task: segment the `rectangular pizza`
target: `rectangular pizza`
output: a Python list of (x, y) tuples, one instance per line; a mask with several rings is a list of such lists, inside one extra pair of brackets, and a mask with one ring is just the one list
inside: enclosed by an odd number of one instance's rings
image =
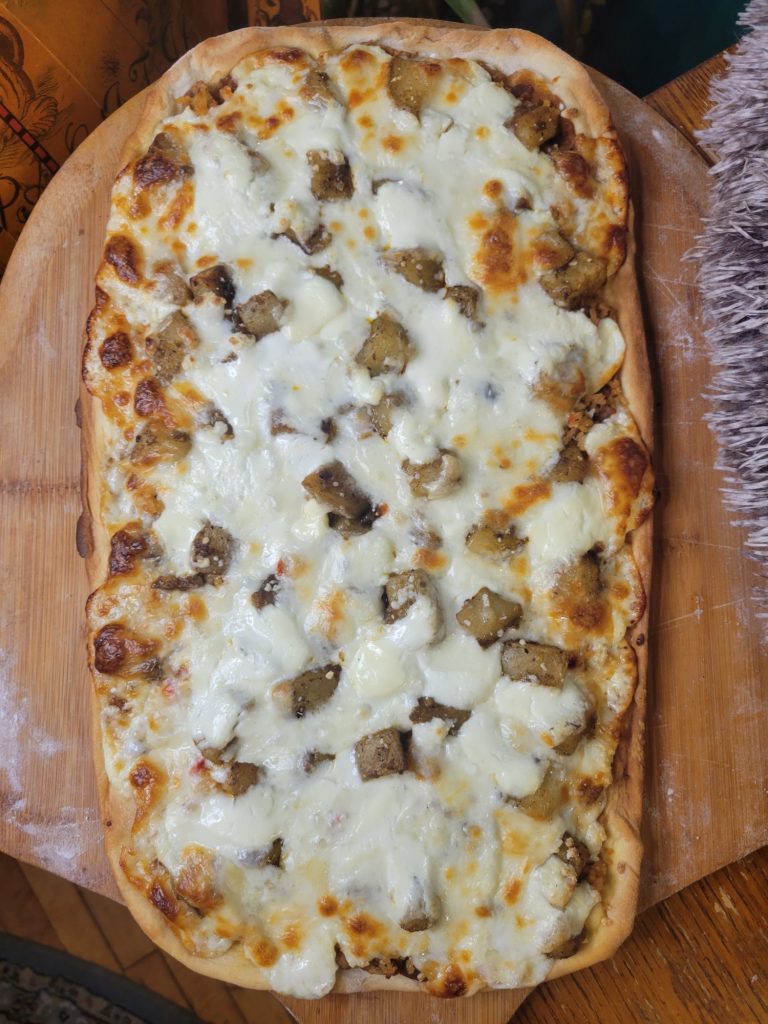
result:
[(192, 49), (150, 92), (116, 179), (85, 349), (84, 487), (93, 540), (87, 617), (98, 769), (107, 847), (122, 895), (147, 934), (189, 967), (231, 982), (307, 998), (376, 987), (453, 996), (534, 984), (609, 956), (631, 929), (637, 892), (652, 484), (650, 387), (635, 278), (626, 163), (605, 105), (581, 65), (524, 31), (481, 31), (407, 22), (357, 26), (243, 30)]

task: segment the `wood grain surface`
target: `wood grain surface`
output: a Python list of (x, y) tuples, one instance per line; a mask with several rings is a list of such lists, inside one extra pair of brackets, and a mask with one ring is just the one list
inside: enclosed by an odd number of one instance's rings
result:
[[(693, 266), (680, 260), (693, 241), (704, 208), (706, 181), (704, 163), (662, 118), (618, 87), (601, 80), (630, 154), (640, 227), (641, 271), (658, 399), (656, 464), (662, 493), (657, 514), (656, 590), (653, 602), (644, 903), (653, 902), (766, 842), (768, 835), (768, 757), (761, 742), (767, 713), (760, 682), (766, 678), (766, 653), (760, 652), (750, 596), (752, 566), (742, 557), (743, 532), (730, 526), (719, 499), (713, 441), (703, 422), (709, 368), (702, 344)], [(5, 327), (0, 358), (0, 513), (5, 527), (0, 536), (0, 565), (7, 583), (0, 593), (0, 682), (4, 713), (0, 720), (0, 848), (100, 892), (115, 893), (101, 846), (101, 832), (89, 759), (88, 688), (83, 655), (82, 618), (86, 581), (72, 541), (79, 508), (79, 454), (73, 407), (77, 392), (81, 328), (92, 298), (92, 285), (120, 143), (138, 115), (134, 102), (121, 109), (77, 151), (43, 197), (24, 232), (0, 291)], [(509, 1001), (491, 1005), (498, 994), (487, 996), (487, 1012), (478, 999), (472, 1022), (504, 1020), (513, 1010)], [(302, 1003), (299, 1019), (342, 1022), (330, 1004), (324, 1017)], [(428, 1010), (435, 1020), (462, 1019), (437, 1009)], [(377, 1016), (375, 1020), (413, 1019), (404, 1008), (402, 1016)], [(569, 984), (567, 978), (541, 991)]]

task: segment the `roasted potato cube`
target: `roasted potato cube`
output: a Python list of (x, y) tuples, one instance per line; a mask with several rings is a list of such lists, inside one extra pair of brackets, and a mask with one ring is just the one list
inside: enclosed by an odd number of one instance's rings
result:
[(192, 843), (182, 851), (182, 863), (174, 881), (174, 889), (177, 895), (199, 911), (206, 911), (215, 908), (221, 901), (221, 896), (216, 887), (215, 872), (215, 855), (212, 850)]
[(336, 288), (341, 289), (344, 283), (342, 275), (336, 270), (327, 265), (325, 266), (316, 268), (312, 268), (315, 274), (331, 282)]
[(390, 251), (384, 254), (383, 261), (388, 268), (402, 277), (409, 283), (428, 292), (436, 292), (445, 287), (445, 280), (442, 259), (439, 255), (420, 247), (416, 248)]
[(473, 526), (466, 537), (466, 546), (474, 554), (495, 559), (507, 559), (514, 555), (525, 542), (517, 536), (514, 525), (510, 525), (502, 528), (497, 528), (493, 525), (487, 523)]
[(555, 812), (564, 802), (567, 796), (567, 789), (560, 778), (549, 768), (541, 784), (535, 792), (527, 796), (512, 801), (527, 815), (537, 820), (545, 820), (552, 817)]
[(386, 438), (392, 426), (392, 417), (395, 410), (404, 404), (403, 395), (396, 394), (385, 394), (376, 405), (367, 407), (368, 415), (375, 430), (382, 438)]
[(207, 268), (190, 278), (189, 284), (195, 301), (199, 301), (210, 295), (222, 300), (225, 308), (230, 309), (235, 295), (235, 287), (231, 270), (226, 264), (218, 264)]
[(587, 455), (575, 442), (567, 443), (561, 451), (557, 462), (550, 473), (552, 480), (559, 482), (583, 482), (588, 472), (589, 460)]
[(420, 598), (424, 598), (437, 609), (439, 605), (436, 590), (430, 576), (422, 569), (414, 569), (390, 574), (384, 587), (382, 597), (384, 608), (384, 619), (386, 623), (391, 624), (405, 617), (409, 610)]
[(572, 756), (584, 738), (591, 736), (594, 732), (595, 720), (594, 714), (590, 714), (581, 722), (574, 727), (573, 731), (554, 747), (555, 751), (564, 756)]
[(589, 850), (586, 844), (566, 831), (562, 837), (558, 853), (559, 857), (573, 868), (579, 881), (586, 873), (591, 860)]
[(457, 621), (461, 627), (475, 637), (481, 647), (487, 647), (496, 642), (509, 627), (516, 627), (519, 623), (523, 609), (519, 603), (504, 597), (484, 586), (463, 604), (456, 616)]
[(438, 902), (434, 894), (427, 892), (424, 884), (415, 878), (413, 884), (408, 894), (405, 910), (399, 921), (399, 927), (409, 932), (418, 932), (427, 930), (437, 924), (439, 917), (439, 907)]
[(326, 73), (313, 66), (307, 73), (303, 84), (300, 90), (300, 96), (304, 101), (313, 106), (326, 106), (332, 102), (336, 102), (336, 98), (332, 90), (329, 77)]
[(200, 573), (195, 573), (182, 576), (174, 575), (162, 575), (156, 578), (152, 584), (153, 589), (164, 591), (179, 591), (184, 592), (201, 587), (205, 584), (206, 580), (204, 576)]
[(533, 244), (532, 253), (535, 264), (540, 270), (552, 270), (559, 269), (570, 261), (574, 256), (575, 251), (571, 243), (556, 230), (550, 229), (542, 232), (535, 240)]
[(477, 321), (477, 309), (480, 297), (480, 291), (476, 287), (461, 285), (453, 285), (446, 288), (446, 298), (455, 302), (463, 316), (472, 321)]
[(168, 428), (160, 421), (150, 421), (135, 438), (129, 457), (130, 462), (135, 465), (149, 466), (159, 462), (176, 462), (185, 457), (188, 453), (192, 445), (192, 440), (189, 434), (183, 431)]
[(282, 321), (287, 302), (277, 297), (271, 290), (267, 289), (261, 293), (251, 296), (246, 302), (236, 305), (234, 321), (236, 329), (250, 335), (257, 341), (265, 336), (278, 330)]
[(185, 355), (199, 345), (199, 336), (183, 312), (176, 311), (163, 321), (158, 330), (147, 337), (145, 345), (154, 365), (156, 379), (160, 384), (166, 385), (180, 372)]
[(311, 190), (314, 197), (319, 200), (331, 202), (350, 198), (353, 194), (353, 183), (352, 174), (348, 159), (343, 153), (334, 151), (311, 150), (307, 154), (307, 159), (312, 170), (311, 179)]
[(441, 74), (441, 66), (434, 62), (415, 60), (400, 56), (394, 56), (389, 64), (388, 86), (391, 97), (396, 106), (409, 111), (417, 117), (429, 96), (433, 82)]
[(228, 764), (226, 778), (224, 782), (219, 783), (219, 788), (229, 795), (236, 797), (241, 795), (261, 780), (263, 773), (262, 767), (254, 763), (234, 761)]
[(208, 521), (204, 525), (193, 538), (192, 547), (192, 567), (198, 572), (204, 575), (209, 582), (215, 582), (221, 579), (228, 571), (234, 554), (236, 543), (235, 539), (225, 528), (215, 525)]
[(580, 933), (567, 939), (548, 949), (541, 950), (549, 957), (555, 959), (564, 959), (573, 956), (581, 948), (586, 936), (586, 930), (582, 930)]
[(134, 173), (135, 181), (139, 188), (143, 189), (156, 184), (165, 184), (175, 179), (180, 180), (193, 174), (194, 167), (180, 138), (175, 132), (160, 132), (154, 138), (145, 155), (136, 162)]
[(274, 574), (270, 574), (251, 595), (251, 601), (253, 605), (257, 610), (261, 610), (270, 605), (274, 605), (280, 589), (281, 581), (279, 577)]
[(403, 373), (413, 351), (411, 343), (405, 328), (391, 315), (385, 312), (378, 315), (371, 323), (368, 336), (355, 358), (356, 362), (367, 369), (372, 377), (388, 372)]
[(572, 193), (582, 199), (594, 197), (596, 184), (593, 169), (589, 162), (578, 150), (574, 143), (563, 146), (557, 146), (552, 148), (549, 154), (557, 172), (563, 179)]
[(151, 278), (153, 291), (158, 299), (183, 307), (192, 297), (187, 282), (176, 264), (168, 261), (154, 265)]
[(430, 499), (442, 498), (455, 492), (461, 484), (462, 476), (461, 462), (456, 452), (448, 449), (440, 449), (437, 458), (421, 464), (413, 463), (407, 458), (402, 464), (402, 468), (409, 479), (410, 490), (414, 496)]
[(535, 151), (557, 134), (560, 116), (557, 107), (546, 104), (540, 104), (533, 106), (526, 104), (521, 104), (507, 123), (506, 126), (512, 129), (517, 137), (528, 150)]
[(277, 704), (297, 718), (303, 718), (308, 713), (315, 712), (330, 700), (338, 685), (341, 673), (341, 666), (332, 663), (309, 669), (293, 679), (283, 681), (273, 688), (273, 696)]
[(429, 722), (437, 718), (451, 723), (448, 734), (455, 736), (471, 715), (471, 711), (441, 704), (430, 697), (419, 697), (416, 705), (410, 713), (410, 721), (415, 724)]
[(304, 477), (302, 485), (307, 492), (320, 503), (337, 515), (350, 520), (360, 520), (371, 511), (371, 501), (361, 490), (352, 476), (338, 459), (321, 467)]
[(272, 236), (273, 238), (284, 237), (300, 248), (306, 255), (311, 255), (323, 250), (331, 243), (331, 236), (322, 224), (318, 224), (308, 236), (300, 237), (293, 228), (289, 228)]
[(391, 774), (399, 774), (405, 771), (406, 766), (405, 753), (402, 734), (393, 726), (362, 737), (355, 745), (354, 752), (359, 775), (365, 781)]
[(569, 660), (568, 653), (555, 646), (524, 640), (513, 640), (503, 645), (501, 656), (502, 671), (513, 680), (520, 681), (532, 679), (542, 685), (560, 687), (563, 683)]
[(315, 750), (307, 751), (302, 763), (303, 769), (308, 775), (312, 773), (323, 763), (335, 760), (335, 754)]
[(607, 276), (605, 260), (580, 250), (569, 263), (559, 269), (546, 272), (538, 279), (541, 286), (557, 305), (568, 310), (575, 310), (587, 304), (589, 300), (594, 298), (606, 282)]

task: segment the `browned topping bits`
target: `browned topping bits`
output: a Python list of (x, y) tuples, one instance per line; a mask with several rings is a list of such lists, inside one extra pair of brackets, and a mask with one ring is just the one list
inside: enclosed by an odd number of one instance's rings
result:
[(192, 548), (192, 567), (204, 575), (209, 582), (215, 582), (223, 577), (228, 571), (234, 554), (236, 543), (234, 538), (225, 528), (206, 522), (193, 539)]
[(226, 766), (225, 778), (219, 785), (223, 792), (235, 797), (239, 796), (247, 792), (251, 787), (256, 785), (261, 781), (263, 774), (263, 767), (249, 762), (241, 762), (235, 761)]
[(257, 341), (266, 335), (278, 331), (288, 302), (277, 297), (269, 288), (235, 307), (235, 321), (236, 329), (250, 335)]
[(312, 255), (327, 248), (331, 241), (331, 236), (323, 225), (321, 223), (308, 234), (300, 236), (296, 232), (292, 227), (272, 237), (283, 237), (299, 247), (308, 255)]
[(386, 266), (391, 270), (398, 274), (411, 284), (428, 292), (436, 292), (445, 287), (445, 281), (442, 258), (439, 254), (434, 253), (422, 248), (401, 250), (394, 250), (384, 254), (383, 259)]
[(566, 831), (563, 835), (557, 855), (565, 862), (573, 867), (576, 875), (579, 879), (585, 874), (590, 862), (589, 848), (584, 843)]
[(549, 686), (562, 686), (569, 661), (567, 652), (551, 645), (541, 644), (526, 640), (513, 640), (503, 645), (501, 656), (502, 671), (513, 680), (521, 680), (532, 679), (541, 684)]
[(280, 578), (274, 574), (270, 574), (260, 585), (258, 589), (252, 593), (251, 600), (254, 607), (259, 610), (271, 605), (274, 605), (281, 586)]
[(441, 704), (430, 697), (420, 697), (416, 706), (410, 713), (410, 721), (415, 724), (429, 722), (436, 718), (450, 722), (449, 735), (456, 735), (471, 715), (471, 711)]
[(289, 708), (294, 717), (299, 718), (316, 711), (330, 700), (337, 688), (341, 674), (341, 666), (336, 664), (327, 664), (305, 671), (294, 679), (285, 681), (274, 688), (273, 695), (280, 705)]
[(224, 264), (217, 264), (202, 271), (190, 278), (189, 285), (195, 301), (199, 301), (209, 296), (222, 300), (226, 309), (230, 309), (235, 296), (235, 287), (230, 267)]
[(404, 404), (404, 396), (396, 394), (386, 394), (374, 405), (368, 407), (368, 416), (375, 430), (382, 438), (386, 438), (392, 426), (392, 418), (395, 411)]
[(524, 541), (518, 537), (514, 526), (499, 528), (489, 524), (474, 525), (467, 534), (466, 541), (467, 548), (474, 554), (495, 559), (508, 559), (522, 547)]
[(307, 153), (307, 159), (312, 170), (311, 181), (311, 190), (313, 195), (320, 200), (331, 202), (350, 198), (353, 193), (353, 184), (352, 175), (348, 159), (343, 153), (312, 150)]
[(606, 266), (604, 260), (582, 251), (577, 253), (569, 263), (559, 269), (546, 272), (539, 279), (541, 285), (560, 307), (571, 310), (581, 308), (596, 295), (606, 282)]
[(393, 316), (385, 312), (378, 315), (371, 323), (368, 335), (361, 349), (355, 358), (356, 362), (367, 369), (372, 377), (385, 373), (392, 372), (399, 374), (403, 373), (413, 353), (413, 349), (406, 330)]
[(383, 590), (384, 621), (391, 624), (405, 617), (418, 600), (422, 599), (428, 603), (442, 623), (442, 615), (440, 611), (436, 588), (430, 576), (422, 569), (414, 569), (389, 575)]
[(455, 302), (463, 316), (470, 320), (475, 321), (478, 319), (477, 313), (480, 296), (480, 290), (472, 286), (460, 285), (451, 285), (446, 288), (446, 298)]
[(200, 344), (197, 333), (183, 313), (177, 311), (170, 315), (159, 327), (156, 332), (146, 338), (146, 348), (153, 362), (157, 381), (162, 385), (167, 385), (181, 370), (185, 356)]
[(205, 576), (199, 572), (182, 576), (174, 575), (162, 575), (156, 578), (152, 584), (153, 588), (162, 591), (179, 591), (183, 592), (195, 589), (204, 585), (206, 581)]
[(390, 62), (388, 85), (392, 99), (396, 106), (403, 108), (418, 116), (430, 93), (433, 83), (442, 71), (440, 63), (416, 60), (397, 55)]
[(310, 774), (314, 772), (321, 764), (333, 761), (335, 758), (335, 754), (313, 750), (308, 752), (305, 756), (302, 762), (302, 766), (305, 773)]
[(589, 467), (589, 460), (587, 455), (576, 443), (572, 442), (565, 445), (561, 451), (557, 462), (551, 471), (550, 475), (553, 480), (560, 483), (571, 482), (583, 482), (587, 475)]
[[(301, 482), (308, 495), (313, 498), (347, 523), (367, 523), (372, 511), (371, 500), (362, 492), (346, 468), (336, 459), (308, 474)], [(369, 522), (367, 528), (372, 528)]]
[(465, 601), (456, 618), (459, 625), (477, 639), (481, 647), (489, 646), (498, 640), (508, 628), (518, 626), (522, 613), (522, 607), (517, 601), (511, 600), (483, 586), (475, 595)]
[(141, 188), (147, 188), (156, 184), (163, 184), (191, 176), (195, 170), (189, 159), (185, 147), (176, 133), (160, 132), (154, 139), (145, 155), (136, 164), (134, 173), (137, 185)]
[(192, 443), (190, 435), (184, 431), (167, 428), (161, 421), (151, 421), (136, 436), (129, 458), (134, 465), (143, 465), (147, 466), (160, 462), (177, 462), (189, 453)]
[(362, 737), (355, 745), (354, 752), (358, 771), (362, 779), (366, 781), (391, 774), (398, 774), (405, 771), (406, 765), (402, 734), (393, 726)]
[(430, 499), (442, 498), (451, 494), (458, 489), (462, 480), (462, 468), (460, 459), (457, 453), (449, 449), (440, 449), (437, 457), (426, 463), (414, 463), (407, 459), (403, 462), (402, 467), (409, 481), (411, 491), (414, 496)]

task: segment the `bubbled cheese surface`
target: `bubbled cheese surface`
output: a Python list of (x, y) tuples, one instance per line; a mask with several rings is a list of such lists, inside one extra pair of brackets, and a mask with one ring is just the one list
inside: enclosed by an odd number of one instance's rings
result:
[[(536, 383), (580, 370), (585, 395), (599, 390), (621, 366), (624, 344), (616, 322), (558, 308), (524, 264), (525, 247), (551, 220), (564, 188), (546, 154), (528, 151), (505, 125), (519, 102), (471, 60), (448, 67), (420, 117), (394, 105), (386, 87), (389, 55), (376, 47), (355, 47), (324, 62), (338, 101), (306, 103), (299, 95), (310, 64), (251, 57), (234, 69), (235, 93), (209, 112), (180, 111), (161, 126), (181, 133), (194, 171), (184, 185), (193, 192), (173, 232), (153, 213), (136, 223), (129, 214), (131, 177), (118, 180), (109, 232), (130, 232), (142, 249), (145, 268), (171, 258), (188, 276), (215, 262), (232, 267), (237, 304), (268, 288), (287, 303), (281, 327), (257, 342), (236, 331), (213, 296), (183, 307), (201, 339), (168, 389), (168, 402), (213, 403), (233, 428), (194, 429), (191, 450), (179, 464), (160, 464), (145, 473), (163, 506), (148, 520), (125, 487), (126, 432), (112, 425), (107, 518), (112, 530), (137, 519), (154, 533), (165, 573), (189, 573), (191, 541), (206, 520), (225, 527), (238, 542), (232, 565), (220, 584), (185, 594), (153, 594), (145, 606), (128, 580), (119, 591), (124, 622), (151, 631), (147, 609), (173, 623), (164, 661), (165, 682), (148, 684), (120, 719), (106, 706), (107, 764), (112, 786), (129, 795), (128, 773), (140, 755), (161, 767), (171, 781), (133, 843), (176, 876), (191, 843), (212, 851), (219, 902), (184, 941), (207, 956), (238, 946), (279, 992), (320, 997), (335, 984), (337, 946), (352, 967), (387, 957), (407, 958), (432, 981), (454, 964), (470, 987), (529, 985), (547, 976), (550, 949), (579, 931), (600, 897), (585, 878), (576, 883), (555, 855), (567, 830), (600, 853), (602, 801), (569, 800), (538, 819), (520, 805), (555, 771), (576, 793), (581, 778), (609, 780), (614, 747), (611, 728), (630, 700), (635, 670), (622, 645), (637, 585), (629, 567), (612, 556), (624, 545), (623, 527), (596, 472), (580, 483), (548, 479), (561, 447), (567, 410), (543, 397)], [(567, 646), (562, 620), (552, 609), (552, 584), (563, 569), (594, 548), (603, 552), (616, 579), (630, 582), (611, 597), (613, 629), (586, 639), (561, 688), (503, 675), (498, 642), (484, 650), (455, 620), (462, 603), (484, 586), (522, 604), (522, 621), (504, 636)], [(369, 533), (345, 538), (329, 526), (326, 510), (302, 488), (303, 477), (334, 458), (340, 460), (380, 513)], [(447, 285), (472, 285), (482, 292), (475, 323), (441, 292), (427, 293), (385, 267), (383, 253), (420, 246), (441, 253)], [(406, 327), (414, 351), (404, 373), (373, 376), (354, 361), (373, 319), (386, 309)], [(419, 599), (397, 623), (383, 621), (381, 593), (389, 573), (426, 567), (436, 587), (446, 633), (435, 641), (429, 604)], [(289, 716), (273, 695), (274, 684), (329, 661), (343, 666), (338, 687), (329, 703), (300, 719)], [(353, 749), (360, 737), (391, 726), (410, 734), (410, 765), (403, 773), (362, 781)], [(262, 781), (237, 797), (200, 782), (201, 750), (235, 742), (237, 760), (262, 765)], [(428, 501), (413, 496), (401, 463), (429, 461), (441, 447), (457, 451), (464, 475), (455, 493)], [(499, 562), (468, 552), (465, 536), (487, 511), (507, 508), (524, 543), (514, 558)], [(135, 338), (151, 333), (175, 307), (113, 276), (102, 282)], [(311, 191), (310, 149), (346, 155), (353, 175), (352, 198), (319, 203)], [(472, 713), (458, 731), (442, 720), (413, 724), (409, 714), (422, 696)], [(403, 395), (386, 439), (365, 425), (364, 407), (395, 391)], [(414, 896), (426, 894), (437, 919), (428, 930), (409, 932), (398, 925)], [(331, 235), (329, 247), (310, 256), (281, 233), (289, 229), (305, 239), (321, 224)], [(276, 604), (257, 609), (250, 596), (270, 573), (281, 579)], [(594, 428), (593, 449), (635, 429), (628, 418)], [(507, 265), (489, 264), (486, 235), (494, 230), (510, 243)], [(569, 755), (553, 749), (593, 716), (599, 726)], [(254, 854), (280, 837), (282, 865), (263, 865)], [(308, 775), (302, 766), (309, 750), (336, 755)], [(327, 265), (342, 276), (341, 289), (313, 271)], [(424, 544), (426, 529), (441, 537), (437, 551)], [(292, 432), (270, 432), (276, 412)], [(266, 940), (277, 953), (266, 962), (258, 953)], [(320, 424), (329, 417), (337, 428), (331, 441)], [(573, 204), (580, 218), (591, 212), (581, 199)], [(255, 170), (248, 148), (266, 161)]]

